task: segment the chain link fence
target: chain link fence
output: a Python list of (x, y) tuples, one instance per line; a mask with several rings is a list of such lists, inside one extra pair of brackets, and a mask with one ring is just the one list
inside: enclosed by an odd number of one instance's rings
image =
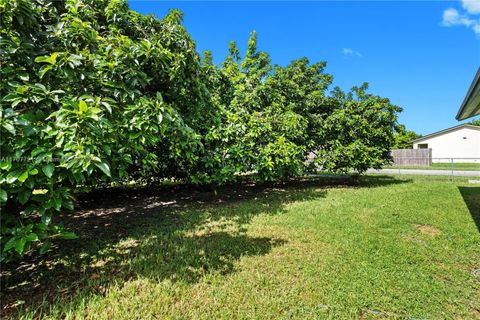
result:
[(480, 180), (480, 158), (429, 158), (427, 162), (424, 157), (396, 157), (391, 165), (385, 166), (380, 170), (369, 170), (370, 173), (404, 174), (436, 175), (439, 176), (462, 177), (471, 177), (477, 180)]

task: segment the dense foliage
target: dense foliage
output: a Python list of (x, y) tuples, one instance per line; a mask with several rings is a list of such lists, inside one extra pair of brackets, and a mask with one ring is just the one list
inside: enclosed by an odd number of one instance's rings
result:
[(476, 119), (472, 120), (469, 122), (467, 123), (469, 124), (477, 126), (480, 126), (480, 119)]
[(2, 259), (10, 259), (37, 247), (44, 253), (54, 238), (71, 238), (76, 237), (54, 223), (55, 213), (73, 209), (75, 191), (103, 186), (118, 185), (131, 181), (148, 183), (167, 178), (198, 184), (223, 184), (245, 179), (257, 181), (273, 181), (298, 176), (320, 169), (332, 172), (362, 172), (371, 167), (379, 167), (388, 161), (397, 125), (397, 114), (401, 109), (383, 98), (366, 93), (366, 84), (345, 94), (337, 88), (328, 93), (333, 78), (324, 72), (325, 62), (311, 63), (304, 57), (284, 67), (272, 65), (268, 54), (258, 50), (256, 33), (252, 33), (243, 60), (235, 43), (231, 42), (229, 55), (221, 65), (214, 65), (209, 51), (200, 57), (190, 36), (181, 24), (182, 14), (174, 10), (161, 20), (131, 11), (124, 0), (0, 0), (1, 36), (1, 143), (0, 182)]
[(393, 146), (393, 149), (412, 149), (414, 144), (410, 141), (417, 139), (421, 137), (421, 135), (416, 133), (416, 132), (410, 130), (406, 130), (406, 127), (403, 125), (398, 125), (396, 129), (395, 138), (395, 142)]

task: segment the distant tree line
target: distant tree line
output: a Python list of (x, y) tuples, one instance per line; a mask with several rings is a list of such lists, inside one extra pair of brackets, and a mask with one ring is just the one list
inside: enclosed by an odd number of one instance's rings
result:
[(284, 180), (314, 172), (319, 169), (334, 173), (362, 173), (369, 168), (379, 168), (390, 160), (389, 152), (396, 143), (395, 132), (402, 129), (397, 122), (397, 113), (402, 110), (387, 99), (368, 93), (366, 83), (345, 93), (338, 88), (330, 89), (333, 77), (324, 72), (325, 62), (312, 63), (306, 58), (295, 60), (286, 66), (272, 65), (269, 55), (257, 48), (257, 33), (251, 33), (246, 52), (242, 56), (234, 42), (230, 43), (229, 54), (220, 66), (213, 63), (211, 52), (198, 54), (193, 40), (182, 24), (182, 13), (174, 9), (163, 20), (131, 11), (124, 0), (12, 0), (0, 2), (1, 38), (1, 76), (0, 141), (1, 260), (14, 259), (35, 248), (45, 253), (54, 239), (75, 238), (74, 234), (55, 223), (56, 212), (74, 209), (74, 196), (77, 191), (122, 184), (129, 182), (154, 183), (168, 178), (193, 184), (225, 184), (247, 180), (259, 182)]
[(469, 124), (477, 126), (480, 126), (480, 119), (475, 119), (469, 122), (467, 123)]

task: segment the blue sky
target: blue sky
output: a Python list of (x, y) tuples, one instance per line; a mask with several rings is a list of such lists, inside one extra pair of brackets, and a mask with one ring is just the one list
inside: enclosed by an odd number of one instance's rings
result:
[(161, 18), (174, 7), (184, 12), (184, 24), (196, 42), (198, 51), (212, 50), (215, 62), (220, 63), (225, 58), (230, 40), (236, 41), (243, 54), (251, 30), (258, 31), (258, 45), (260, 49), (269, 53), (274, 64), (287, 65), (291, 60), (305, 56), (313, 62), (328, 61), (326, 72), (334, 75), (334, 84), (345, 90), (367, 81), (370, 85), (370, 92), (386, 97), (404, 109), (400, 117), (400, 122), (406, 124), (407, 128), (422, 134), (426, 134), (459, 124), (454, 118), (480, 63), (480, 0), (446, 1), (439, 2), (427, 1), (374, 1), (336, 2), (332, 1), (286, 2), (263, 2), (245, 1), (241, 2), (159, 1), (139, 1), (129, 0), (130, 8), (143, 14), (152, 13)]

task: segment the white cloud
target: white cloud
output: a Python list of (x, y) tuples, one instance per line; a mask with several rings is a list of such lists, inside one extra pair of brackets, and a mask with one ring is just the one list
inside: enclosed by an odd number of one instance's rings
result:
[(444, 10), (443, 17), (443, 22), (442, 20), (443, 25), (448, 26), (459, 25), (463, 25), (469, 27), (473, 24), (475, 24), (473, 20), (468, 18), (465, 16), (461, 16), (457, 10), (452, 8), (451, 8)]
[(348, 48), (343, 48), (342, 51), (344, 55), (354, 55), (360, 57), (364, 56), (359, 52), (355, 50)]
[(479, 35), (480, 35), (480, 23), (475, 23), (477, 24), (473, 25), (473, 29), (476, 34)]
[(457, 24), (457, 23), (459, 19), (459, 14), (457, 10), (452, 8), (448, 8), (450, 9), (446, 9), (443, 13), (443, 17), (442, 24), (445, 26), (449, 26)]
[(468, 13), (473, 14), (480, 14), (480, 0), (462, 0), (462, 5), (463, 7)]
[[(460, 14), (457, 10), (453, 8), (448, 8), (443, 13), (443, 17), (442, 24), (445, 26), (453, 26), (462, 25), (473, 30), (477, 35), (480, 35), (480, 19), (476, 19), (471, 17), (466, 14)], [(471, 0), (464, 0), (464, 4), (469, 1)], [(475, 0), (479, 3), (480, 3), (480, 0)]]

